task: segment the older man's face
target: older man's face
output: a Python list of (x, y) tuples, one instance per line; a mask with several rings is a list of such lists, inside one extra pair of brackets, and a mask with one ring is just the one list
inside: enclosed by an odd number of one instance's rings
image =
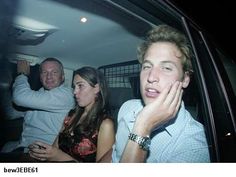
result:
[(59, 64), (57, 62), (53, 61), (46, 61), (46, 62), (42, 64), (41, 68), (40, 79), (44, 88), (48, 90), (50, 90), (59, 86), (63, 83), (64, 79), (64, 75)]

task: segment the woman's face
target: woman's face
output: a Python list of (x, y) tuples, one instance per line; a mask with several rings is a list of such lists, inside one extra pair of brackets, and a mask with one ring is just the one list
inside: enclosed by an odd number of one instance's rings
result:
[(85, 80), (79, 75), (75, 75), (73, 82), (74, 86), (74, 93), (77, 103), (80, 107), (83, 107), (87, 109), (91, 109), (90, 108), (94, 103), (97, 96), (98, 91), (99, 93), (99, 88), (97, 83), (95, 86), (96, 87), (93, 87)]

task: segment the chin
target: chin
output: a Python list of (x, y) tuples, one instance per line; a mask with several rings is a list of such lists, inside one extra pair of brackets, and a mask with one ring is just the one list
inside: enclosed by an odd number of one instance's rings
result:
[(143, 100), (145, 104), (146, 105), (147, 105), (153, 102), (157, 97), (153, 98), (155, 97), (145, 97), (145, 99), (143, 99)]
[(49, 85), (46, 87), (48, 90), (56, 88), (58, 86), (53, 85)]
[(153, 101), (149, 99), (151, 98), (146, 98), (144, 99), (143, 100), (144, 104), (147, 105)]
[(79, 107), (83, 107), (82, 108), (86, 106), (82, 104), (81, 105), (81, 101), (79, 105), (78, 103)]
[(54, 88), (50, 87), (46, 87), (45, 86), (46, 90), (50, 90)]

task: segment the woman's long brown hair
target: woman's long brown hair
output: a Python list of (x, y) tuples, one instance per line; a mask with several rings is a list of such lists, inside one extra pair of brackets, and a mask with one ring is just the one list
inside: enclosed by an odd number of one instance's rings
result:
[(74, 118), (72, 122), (69, 126), (65, 128), (65, 131), (72, 131), (73, 129), (74, 135), (83, 134), (87, 136), (91, 135), (93, 133), (97, 130), (98, 130), (101, 123), (103, 119), (109, 115), (108, 92), (108, 90), (105, 78), (103, 74), (98, 70), (94, 68), (90, 67), (83, 67), (75, 71), (74, 75), (78, 75), (82, 78), (88, 82), (91, 87), (95, 87), (96, 84), (98, 84), (100, 89), (95, 100), (95, 102), (91, 109), (86, 116), (87, 117), (80, 121), (81, 117), (84, 112), (84, 108), (83, 108), (78, 105), (76, 107), (72, 112), (74, 111)]

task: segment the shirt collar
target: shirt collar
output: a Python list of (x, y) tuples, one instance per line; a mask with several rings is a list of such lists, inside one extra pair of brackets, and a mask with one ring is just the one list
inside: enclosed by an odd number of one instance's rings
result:
[(182, 100), (181, 106), (178, 112), (175, 117), (176, 118), (171, 119), (169, 122), (164, 125), (163, 126), (169, 135), (172, 136), (173, 134), (177, 134), (182, 128), (181, 127), (185, 126), (186, 122), (186, 112), (184, 103)]

